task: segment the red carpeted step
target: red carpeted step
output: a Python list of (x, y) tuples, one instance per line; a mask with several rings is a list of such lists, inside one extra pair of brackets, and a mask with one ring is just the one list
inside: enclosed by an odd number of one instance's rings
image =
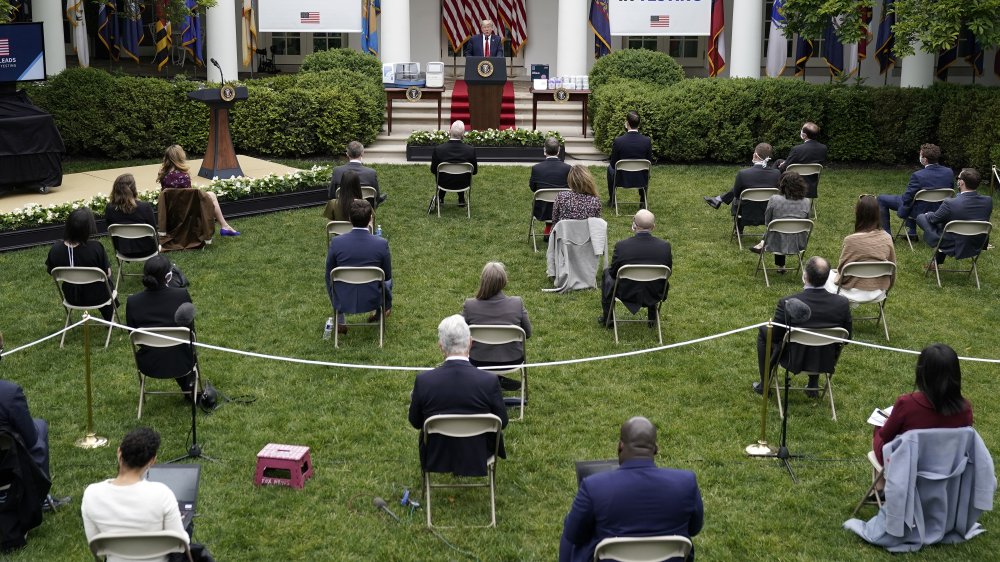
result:
[[(457, 80), (452, 94), (450, 123), (459, 120), (465, 121), (467, 130), (471, 130), (469, 108), (467, 83), (463, 80)], [(513, 85), (508, 81), (504, 86), (502, 97), (500, 123), (500, 129), (511, 129), (516, 127), (515, 102)]]

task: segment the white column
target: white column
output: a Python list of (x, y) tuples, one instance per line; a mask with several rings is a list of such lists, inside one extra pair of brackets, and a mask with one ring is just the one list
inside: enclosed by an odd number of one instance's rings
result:
[(379, 31), (381, 60), (386, 63), (411, 62), (410, 41), (410, 0), (382, 0), (381, 25)]
[(45, 0), (47, 1), (32, 2), (33, 20), (43, 22), (43, 29), (46, 72), (47, 76), (52, 76), (61, 73), (66, 67), (66, 61), (65, 42), (63, 32), (63, 23), (65, 2), (61, 0)]
[(934, 53), (927, 53), (922, 50), (922, 46), (919, 42), (914, 45), (915, 50), (914, 54), (903, 58), (900, 62), (901, 66), (901, 87), (911, 87), (926, 88), (932, 85), (934, 81), (935, 67), (936, 62)]
[(762, 24), (763, 4), (762, 0), (739, 0), (733, 2), (732, 15), (730, 26), (732, 31), (729, 46), (730, 53), (729, 74), (730, 78), (760, 78), (761, 73), (762, 41), (763, 28)]
[[(221, 82), (223, 78), (228, 81), (236, 80), (238, 76), (240, 46), (237, 37), (236, 21), (234, 17), (236, 10), (235, 0), (217, 0), (217, 4), (213, 7), (208, 9), (206, 15), (206, 52), (209, 60), (205, 60), (208, 73), (208, 80), (214, 82)], [(222, 70), (221, 77), (218, 69), (209, 61), (214, 58), (219, 64)]]
[(588, 12), (589, 4), (588, 0), (558, 0), (556, 56), (556, 64), (555, 75), (562, 76), (582, 75), (587, 74), (587, 52), (594, 49), (592, 45), (587, 45), (588, 20), (589, 16)]

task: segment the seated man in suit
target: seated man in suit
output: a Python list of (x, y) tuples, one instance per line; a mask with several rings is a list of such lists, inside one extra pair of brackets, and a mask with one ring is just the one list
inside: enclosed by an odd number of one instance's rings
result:
[[(610, 265), (605, 269), (602, 280), (602, 314), (598, 319), (598, 323), (607, 327), (614, 296), (612, 295), (619, 269), (623, 266), (636, 264), (672, 266), (671, 243), (651, 235), (655, 225), (655, 218), (652, 212), (642, 208), (635, 215), (632, 223), (633, 237), (622, 240), (616, 243)], [(633, 314), (641, 307), (646, 305), (650, 322), (654, 321), (654, 307), (664, 293), (664, 281), (642, 282), (623, 281), (619, 284), (617, 296)], [(665, 287), (669, 291), (669, 282)]]
[(907, 227), (907, 235), (911, 240), (917, 238), (915, 222), (909, 217), (936, 210), (938, 204), (920, 202), (914, 203), (914, 198), (918, 191), (928, 189), (951, 188), (953, 184), (953, 171), (949, 168), (938, 164), (941, 154), (941, 150), (936, 144), (924, 144), (920, 147), (919, 158), (922, 168), (913, 173), (902, 196), (889, 194), (880, 194), (877, 198), (879, 206), (882, 226), (886, 233), (892, 235), (890, 223), (890, 210), (896, 210), (898, 216), (906, 221)]
[[(458, 119), (452, 125), (449, 132), (449, 140), (436, 146), (432, 154), (430, 170), (432, 174), (437, 174), (438, 167), (441, 163), (456, 162), (467, 162), (473, 165), (472, 176), (478, 172), (475, 147), (462, 142), (465, 132), (465, 123)], [(471, 185), (471, 176), (466, 175), (456, 176), (448, 176), (441, 177), (441, 186), (448, 189), (461, 189)], [(465, 207), (465, 198), (464, 193), (459, 193), (458, 207)], [(437, 195), (443, 204), (445, 193), (441, 192)], [(434, 204), (433, 198), (427, 212), (433, 212)]]
[[(800, 131), (800, 138), (804, 141), (790, 150), (786, 159), (777, 162), (776, 166), (781, 172), (785, 171), (790, 164), (824, 164), (827, 156), (827, 146), (816, 140), (820, 132), (819, 126), (811, 122), (805, 122)], [(807, 186), (806, 198), (817, 198), (819, 176), (815, 175), (804, 176)]]
[[(567, 187), (567, 179), (571, 166), (559, 159), (560, 142), (555, 138), (549, 137), (545, 140), (544, 147), (545, 160), (532, 167), (529, 182), (529, 187), (533, 193), (539, 189), (549, 188)], [(549, 235), (551, 228), (552, 203), (534, 202), (533, 214), (536, 219), (547, 223), (543, 234)]]
[[(830, 266), (824, 258), (813, 256), (804, 265), (802, 277), (804, 287), (802, 292), (782, 298), (778, 301), (772, 321), (779, 324), (808, 328), (842, 327), (850, 334), (852, 329), (852, 318), (849, 300), (845, 296), (827, 292), (824, 287), (829, 276)], [(784, 354), (782, 365), (787, 365), (790, 372), (830, 372), (837, 359), (838, 351), (831, 346), (816, 353), (805, 354), (801, 346), (793, 345)], [(765, 370), (767, 363), (765, 359), (767, 327), (760, 326), (757, 340), (758, 364), (760, 381), (752, 384), (754, 392), (762, 395)], [(779, 326), (772, 326), (772, 342), (771, 365), (778, 361), (783, 352), (781, 344), (787, 329)], [(810, 374), (807, 387), (818, 389), (818, 375)], [(817, 391), (811, 390), (806, 393), (812, 397), (819, 395)]]
[[(334, 237), (331, 241), (326, 262), (326, 285), (330, 300), (337, 315), (338, 333), (346, 333), (347, 329), (344, 318), (345, 313), (350, 314), (372, 310), (381, 302), (383, 287), (376, 282), (364, 285), (341, 283), (334, 284), (331, 280), (330, 273), (335, 267), (356, 267), (373, 266), (381, 268), (384, 274), (385, 308), (386, 318), (391, 314), (392, 300), (392, 276), (390, 251), (386, 240), (371, 233), (368, 228), (371, 224), (373, 213), (371, 205), (365, 200), (354, 200), (351, 205), (350, 216), (353, 228), (350, 232)], [(368, 322), (375, 322), (378, 318), (379, 312), (377, 311), (368, 318)]]
[(699, 533), (703, 524), (703, 505), (695, 474), (691, 471), (656, 467), (654, 459), (658, 451), (655, 426), (645, 417), (634, 417), (622, 424), (618, 446), (619, 467), (615, 470), (593, 474), (582, 481), (569, 513), (565, 518), (559, 553), (559, 562), (591, 562), (597, 543), (606, 538), (675, 535), (691, 538)]
[(338, 166), (333, 169), (331, 181), (328, 191), (328, 199), (335, 199), (337, 190), (340, 185), (344, 172), (353, 171), (358, 174), (362, 186), (369, 186), (375, 188), (376, 196), (374, 200), (368, 199), (375, 209), (387, 199), (387, 194), (381, 193), (376, 171), (363, 165), (364, 146), (359, 141), (352, 141), (347, 144), (346, 154), (349, 160), (348, 164)]
[(481, 22), (481, 34), (473, 35), (466, 43), (463, 50), (463, 55), (467, 57), (496, 57), (503, 58), (504, 54), (501, 37), (495, 33), (495, 26), (493, 20), (486, 19)]
[[(22, 388), (18, 385), (10, 381), (0, 380), (0, 427), (6, 427), (19, 436), (29, 451), (34, 462), (43, 471), (46, 476), (50, 476), (49, 467), (48, 425), (45, 420), (32, 417), (29, 409), (27, 400)], [(2, 333), (0, 335), (0, 350), (3, 349)]]
[[(616, 166), (619, 160), (628, 159), (643, 159), (653, 161), (651, 138), (638, 132), (640, 124), (640, 115), (635, 111), (629, 111), (626, 118), (626, 133), (615, 138), (613, 142), (609, 165), (607, 169), (607, 180), (609, 197), (608, 202), (608, 207), (614, 207), (615, 196), (614, 190), (616, 175)], [(619, 185), (625, 187), (640, 188), (640, 203), (645, 206), (646, 195), (649, 179), (647, 172), (622, 172), (619, 176), (620, 181)]]
[[(944, 228), (949, 221), (962, 220), (989, 221), (992, 213), (993, 201), (991, 197), (980, 195), (977, 190), (981, 180), (980, 172), (971, 168), (963, 168), (957, 179), (959, 192), (956, 197), (944, 200), (936, 211), (924, 213), (916, 217), (916, 222), (924, 232), (924, 240), (930, 247), (936, 247), (941, 237)], [(944, 240), (934, 258), (939, 266), (945, 261), (946, 255), (953, 255), (957, 260), (975, 256), (984, 248), (986, 240), (981, 237), (958, 236)], [(933, 268), (933, 262), (927, 264), (924, 268)]]
[[(422, 430), (425, 421), (432, 416), (442, 414), (493, 414), (499, 417), (504, 428), (508, 419), (498, 376), (473, 367), (468, 358), (472, 343), (468, 326), (463, 316), (455, 314), (442, 320), (438, 328), (439, 346), (445, 357), (445, 362), (438, 367), (415, 376), (408, 418), (413, 427)], [(494, 452), (497, 436), (485, 434), (477, 437), (460, 439), (438, 435), (430, 435), (426, 447), (421, 433), (419, 440), (421, 466), (425, 471), (451, 473), (457, 476), (483, 476), (488, 474), (486, 461)], [(499, 445), (499, 457), (506, 458), (502, 439)]]
[[(714, 197), (707, 196), (703, 197), (707, 204), (717, 210), (722, 204), (731, 205), (734, 200), (739, 199), (743, 190), (749, 188), (777, 187), (782, 173), (776, 168), (769, 166), (773, 150), (771, 145), (767, 143), (760, 143), (755, 147), (751, 167), (740, 170), (737, 174), (732, 188), (725, 193)], [(736, 214), (735, 206), (731, 211)]]

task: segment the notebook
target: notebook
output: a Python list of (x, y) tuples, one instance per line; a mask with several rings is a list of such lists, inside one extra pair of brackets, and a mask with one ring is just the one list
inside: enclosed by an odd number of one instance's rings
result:
[(195, 513), (200, 477), (200, 464), (156, 464), (149, 468), (146, 475), (147, 480), (163, 483), (169, 487), (176, 497), (185, 530), (189, 528)]
[(578, 487), (583, 479), (591, 475), (598, 473), (617, 469), (620, 462), (616, 459), (608, 460), (576, 461), (575, 465)]

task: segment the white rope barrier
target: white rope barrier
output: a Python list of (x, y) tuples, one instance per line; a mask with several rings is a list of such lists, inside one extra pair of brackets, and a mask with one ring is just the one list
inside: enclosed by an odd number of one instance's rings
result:
[(6, 352), (0, 354), (0, 358), (8, 356), (15, 353), (29, 348), (56, 337), (83, 324), (89, 320), (85, 318), (56, 332), (29, 343), (23, 345)]

